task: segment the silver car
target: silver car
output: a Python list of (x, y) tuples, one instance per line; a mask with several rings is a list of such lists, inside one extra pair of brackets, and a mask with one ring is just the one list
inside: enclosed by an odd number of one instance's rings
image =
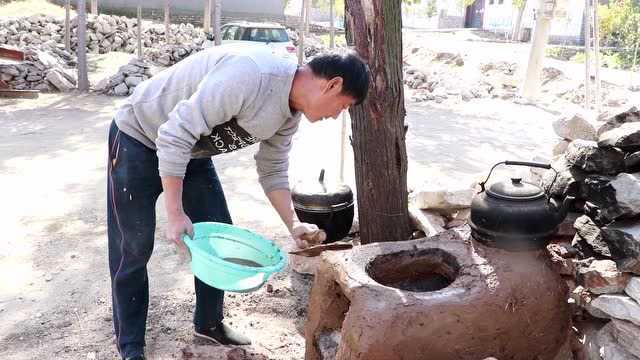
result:
[[(225, 24), (221, 28), (221, 40), (222, 44), (240, 43), (255, 46), (268, 46), (275, 55), (297, 62), (297, 52), (295, 47), (289, 37), (285, 27), (276, 23), (267, 23), (263, 22), (259, 23), (242, 21), (244, 22), (233, 22)], [(213, 35), (209, 34), (203, 47), (210, 47), (214, 45), (214, 40)]]

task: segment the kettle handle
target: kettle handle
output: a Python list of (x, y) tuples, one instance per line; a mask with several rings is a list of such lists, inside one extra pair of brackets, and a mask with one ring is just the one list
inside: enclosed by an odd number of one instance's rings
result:
[(491, 169), (487, 177), (484, 181), (479, 184), (482, 190), (477, 193), (481, 193), (485, 191), (485, 185), (488, 181), (494, 169), (498, 166), (503, 164), (509, 166), (521, 166), (534, 167), (553, 170), (555, 173), (554, 179), (550, 185), (545, 191), (545, 192), (549, 198), (550, 196), (549, 194), (558, 176), (558, 172), (550, 164), (542, 163), (531, 162), (515, 161), (506, 161), (500, 162), (495, 164)]

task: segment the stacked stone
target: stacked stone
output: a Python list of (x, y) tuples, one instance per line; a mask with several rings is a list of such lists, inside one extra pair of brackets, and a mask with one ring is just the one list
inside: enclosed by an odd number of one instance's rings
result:
[(557, 155), (552, 164), (560, 173), (553, 183), (554, 174), (551, 170), (543, 176), (543, 184), (549, 187), (552, 194), (560, 197), (571, 195), (577, 198), (575, 212), (568, 219), (575, 219), (573, 226), (575, 234), (571, 244), (551, 245), (549, 249), (560, 273), (571, 278), (570, 282), (575, 282), (572, 298), (579, 312), (609, 322), (591, 335), (590, 359), (640, 359), (640, 310), (640, 111), (634, 107), (626, 111), (612, 116), (606, 115), (590, 120), (579, 114), (573, 114), (558, 119), (554, 124), (555, 131), (564, 140), (553, 150)]
[(145, 58), (158, 65), (168, 67), (180, 61), (194, 53), (202, 50), (202, 45), (185, 43), (180, 45), (168, 44), (145, 49), (144, 54)]
[(108, 78), (101, 80), (96, 86), (94, 90), (108, 95), (123, 96), (131, 95), (137, 85), (151, 77), (150, 66), (142, 60), (136, 59), (132, 59), (127, 65), (121, 66), (116, 74)]
[[(137, 20), (123, 16), (101, 15), (96, 16), (90, 15), (87, 20), (87, 47), (90, 52), (97, 53), (107, 53), (113, 51), (132, 53), (137, 52)], [(5, 44), (23, 48), (29, 45), (54, 44), (64, 44), (64, 23), (62, 19), (41, 15), (35, 15), (29, 17), (4, 20), (0, 20), (0, 44)], [(172, 24), (170, 42), (176, 45), (170, 49), (173, 53), (178, 48), (182, 47), (191, 54), (194, 48), (199, 48), (205, 40), (205, 35), (202, 29), (196, 28), (191, 24)], [(145, 48), (157, 48), (167, 50), (166, 45), (165, 29), (163, 25), (152, 25), (147, 27), (145, 23), (142, 30), (142, 43)], [(77, 45), (77, 17), (71, 20), (71, 49), (74, 53)]]
[(458, 54), (444, 52), (435, 54), (433, 58), (433, 64), (440, 63), (448, 67), (435, 65), (429, 74), (410, 66), (404, 68), (404, 82), (409, 88), (414, 90), (410, 98), (415, 102), (432, 101), (441, 103), (447, 100), (461, 100), (466, 102), (481, 98), (495, 98), (510, 99), (514, 98), (517, 91), (517, 79), (513, 76), (517, 67), (515, 63), (502, 62), (481, 64), (480, 69), (483, 76), (476, 84), (469, 86), (461, 81), (454, 81), (455, 76), (451, 75), (450, 67), (459, 68), (464, 66), (464, 59)]
[[(12, 89), (19, 90), (37, 90), (46, 92), (53, 91), (69, 91), (76, 88), (76, 79), (75, 70), (68, 66), (76, 64), (72, 56), (64, 51), (48, 45), (44, 45), (40, 47), (30, 46), (25, 50), (25, 61), (14, 64), (10, 64), (0, 65), (0, 79), (8, 84)], [(43, 47), (50, 51), (42, 51)]]

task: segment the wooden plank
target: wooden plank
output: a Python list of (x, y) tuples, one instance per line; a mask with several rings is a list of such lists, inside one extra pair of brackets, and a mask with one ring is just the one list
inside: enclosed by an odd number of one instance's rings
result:
[(22, 98), (33, 99), (38, 98), (39, 95), (39, 91), (35, 90), (18, 90), (4, 89), (0, 89), (0, 98)]
[(0, 57), (18, 61), (23, 61), (25, 60), (25, 56), (24, 52), (18, 50), (5, 48), (4, 47), (0, 47)]

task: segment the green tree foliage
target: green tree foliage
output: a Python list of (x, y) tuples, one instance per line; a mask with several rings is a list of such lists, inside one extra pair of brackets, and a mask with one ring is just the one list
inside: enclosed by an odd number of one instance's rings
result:
[(437, 0), (429, 0), (428, 4), (427, 2), (426, 16), (430, 18), (436, 15), (437, 15)]
[(599, 5), (599, 15), (600, 35), (603, 45), (615, 47), (619, 49), (618, 56), (620, 61), (628, 66), (637, 64), (637, 60), (640, 44), (640, 2), (633, 0), (615, 0), (606, 5)]
[(524, 8), (526, 4), (526, 0), (513, 0), (512, 3), (513, 7), (517, 9), (522, 9)]

